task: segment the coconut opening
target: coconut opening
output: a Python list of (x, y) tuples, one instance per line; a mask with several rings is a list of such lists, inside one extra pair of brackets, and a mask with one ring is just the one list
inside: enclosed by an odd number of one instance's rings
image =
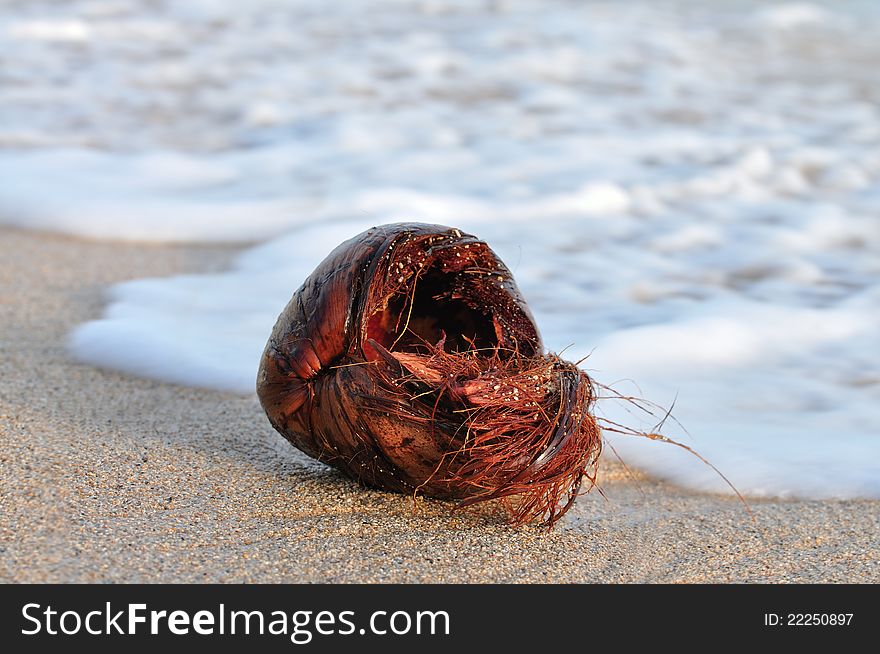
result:
[[(476, 308), (460, 291), (468, 287), (461, 278), (466, 272), (451, 273), (443, 271), (443, 263), (438, 258), (426, 272), (411, 276), (405, 285), (389, 298), (384, 309), (379, 310), (370, 317), (367, 328), (367, 342), (371, 339), (389, 350), (425, 354), (429, 347), (442, 343), (444, 351), (451, 353), (461, 353), (476, 349), (491, 349), (499, 345), (492, 314)], [(374, 352), (368, 352), (371, 358), (379, 358)]]

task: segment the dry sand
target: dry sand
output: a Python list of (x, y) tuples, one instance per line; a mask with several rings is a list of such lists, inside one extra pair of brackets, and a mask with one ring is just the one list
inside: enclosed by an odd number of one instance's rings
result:
[(600, 480), (608, 499), (594, 492), (584, 496), (553, 532), (537, 527), (510, 529), (489, 509), (452, 513), (452, 504), (367, 490), (299, 454), (271, 429), (255, 399), (132, 378), (73, 362), (64, 351), (65, 334), (78, 323), (100, 315), (107, 284), (138, 277), (222, 269), (237, 250), (231, 247), (155, 246), (93, 242), (0, 228), (0, 581), (40, 582), (880, 582), (880, 501), (750, 501), (757, 520), (752, 521), (736, 499), (690, 492), (646, 477), (635, 482), (607, 459)]

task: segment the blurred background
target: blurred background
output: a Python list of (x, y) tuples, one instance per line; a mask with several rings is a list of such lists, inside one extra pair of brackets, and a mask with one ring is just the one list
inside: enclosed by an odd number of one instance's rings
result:
[[(251, 393), (258, 357), (272, 324), (293, 290), (335, 244), (376, 223), (409, 220), (455, 225), (486, 239), (512, 268), (552, 350), (564, 349), (601, 381), (669, 407), (692, 435), (667, 427), (722, 468), (741, 490), (760, 496), (880, 497), (880, 4), (873, 0), (797, 3), (748, 1), (378, 0), (372, 2), (307, 0), (72, 0), (0, 1), (0, 223), (90, 238), (251, 244), (228, 273), (136, 281), (113, 288), (105, 317), (82, 326), (71, 337), (71, 354), (83, 360), (169, 381)], [(719, 477), (692, 459), (651, 443), (617, 439), (628, 462), (692, 487), (723, 491)], [(637, 428), (652, 425), (604, 401), (598, 409)]]

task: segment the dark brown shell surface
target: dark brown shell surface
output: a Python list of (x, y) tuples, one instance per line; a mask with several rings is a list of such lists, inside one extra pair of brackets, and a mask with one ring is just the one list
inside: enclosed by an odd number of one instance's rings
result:
[(594, 397), (591, 380), (573, 365), (545, 353), (535, 321), (509, 270), (486, 243), (457, 229), (436, 225), (401, 223), (375, 227), (341, 244), (325, 259), (294, 294), (277, 321), (262, 356), (257, 379), (257, 394), (273, 427), (299, 449), (367, 485), (388, 490), (463, 500), (463, 504), (507, 497), (517, 524), (539, 517), (551, 524), (569, 508), (585, 475), (592, 483), (601, 440), (590, 410)]

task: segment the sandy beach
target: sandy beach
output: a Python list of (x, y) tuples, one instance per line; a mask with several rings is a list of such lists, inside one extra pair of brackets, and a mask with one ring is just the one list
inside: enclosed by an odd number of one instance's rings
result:
[(642, 476), (631, 479), (611, 457), (605, 457), (599, 480), (607, 499), (595, 491), (582, 497), (556, 528), (509, 528), (492, 508), (453, 512), (453, 504), (366, 490), (297, 452), (271, 429), (255, 398), (137, 379), (75, 363), (65, 351), (65, 335), (78, 323), (101, 316), (107, 285), (132, 278), (222, 270), (239, 248), (228, 246), (171, 246), (97, 242), (4, 228), (0, 230), (0, 542), (0, 581), (9, 582), (681, 582), (880, 582), (880, 501), (750, 501), (754, 521), (735, 497), (694, 493)]

